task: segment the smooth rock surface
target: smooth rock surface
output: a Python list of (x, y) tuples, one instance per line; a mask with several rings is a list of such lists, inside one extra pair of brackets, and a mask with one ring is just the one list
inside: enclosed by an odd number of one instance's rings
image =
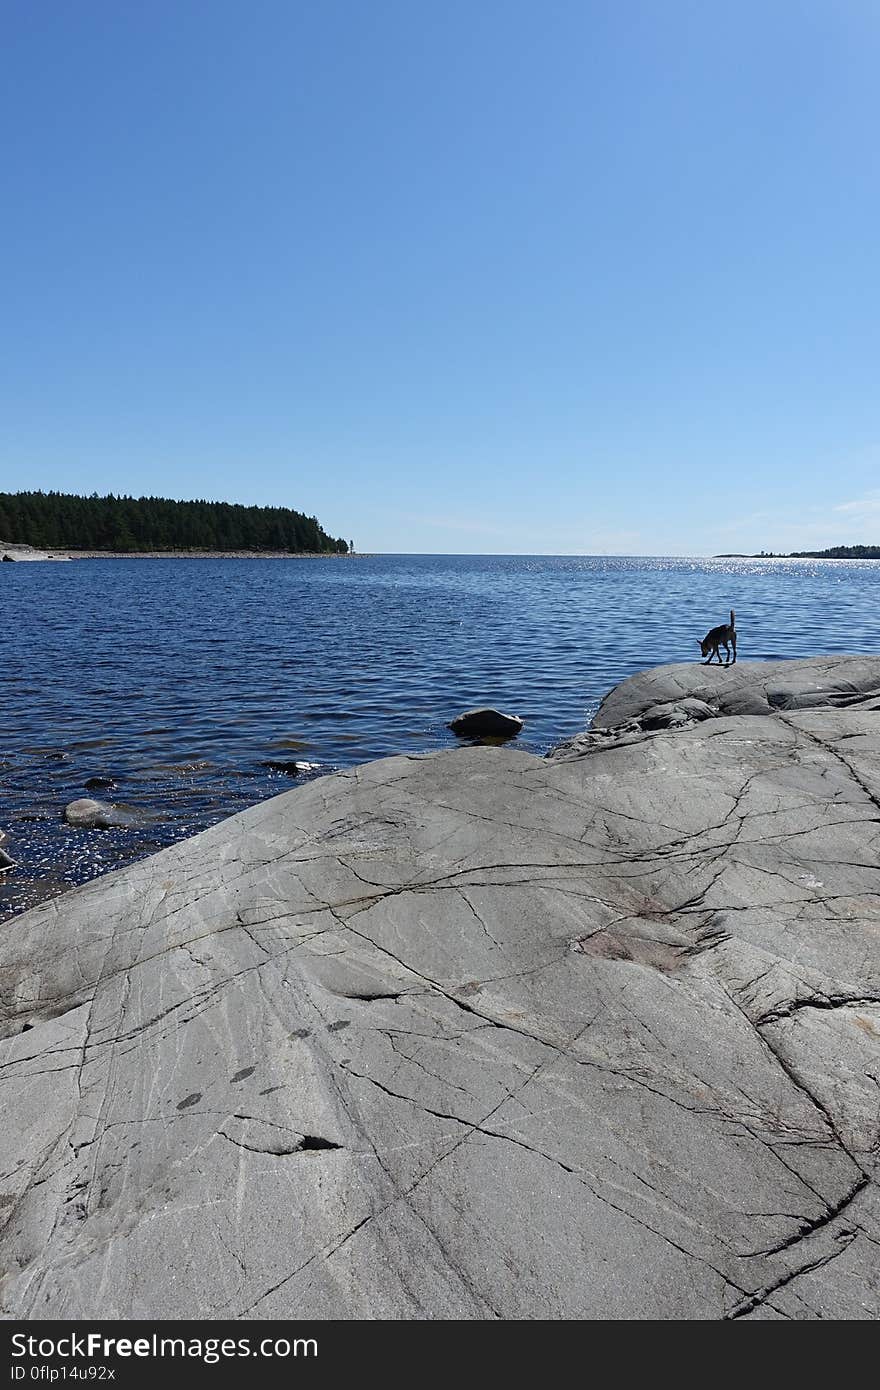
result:
[(876, 657), (834, 656), (775, 662), (741, 662), (713, 671), (701, 663), (674, 664), (642, 672), (614, 688), (601, 704), (592, 728), (613, 728), (640, 717), (652, 706), (698, 699), (723, 714), (765, 714), (773, 710), (830, 706), (843, 707), (875, 695), (880, 701), (880, 663)]
[(505, 714), (492, 708), (478, 708), (464, 712), (451, 721), (449, 727), (457, 735), (465, 737), (512, 737), (519, 733), (524, 726), (524, 721), (517, 716)]
[[(515, 750), (473, 747), (370, 764), (293, 789), (162, 853), (29, 911), (0, 934), (4, 1042), (0, 1044), (2, 1312), (16, 1318), (865, 1318), (880, 1315), (878, 1153), (880, 1058), (880, 716), (869, 694), (880, 686), (880, 659), (834, 660), (833, 687), (865, 689), (866, 703), (702, 719), (683, 728), (611, 735), (585, 755), (545, 761)], [(616, 691), (626, 715), (693, 696), (720, 709), (747, 665), (705, 673), (697, 693), (687, 667), (649, 673), (650, 692)], [(755, 673), (750, 694), (828, 679), (827, 662)]]

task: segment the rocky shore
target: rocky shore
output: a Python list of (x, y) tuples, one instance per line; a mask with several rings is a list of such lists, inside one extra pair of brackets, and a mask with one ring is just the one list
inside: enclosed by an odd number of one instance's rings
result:
[(44, 550), (37, 549), (29, 545), (8, 543), (0, 541), (0, 562), (26, 562), (67, 561), (72, 558), (69, 553)]
[(27, 545), (0, 542), (0, 560), (25, 561), (62, 561), (96, 559), (341, 559), (355, 559), (366, 558), (359, 552), (352, 554), (341, 554), (336, 552), (247, 550), (218, 551), (201, 549), (150, 551), (122, 551), (70, 549), (59, 551), (39, 550)]
[(473, 747), (384, 760), (315, 781), (261, 804), (191, 839), (17, 917), (0, 933), (2, 1157), (2, 1312), (13, 1318), (877, 1318), (880, 1313), (878, 1153), (880, 1046), (880, 658), (834, 657), (807, 661), (659, 667), (622, 684), (606, 698), (591, 728), (543, 760), (508, 747)]

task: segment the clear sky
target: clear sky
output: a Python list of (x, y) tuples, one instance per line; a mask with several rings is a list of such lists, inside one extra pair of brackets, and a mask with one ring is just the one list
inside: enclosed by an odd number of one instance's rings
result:
[(292, 505), (367, 551), (703, 554), (880, 541), (880, 163), (880, 9), (874, 0), (271, 0), (6, 0), (2, 7), (2, 372), (0, 376), (0, 487), (141, 493)]

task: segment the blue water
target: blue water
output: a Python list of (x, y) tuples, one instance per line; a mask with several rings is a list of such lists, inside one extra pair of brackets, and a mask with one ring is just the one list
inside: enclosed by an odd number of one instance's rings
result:
[[(311, 775), (396, 752), (432, 750), (456, 743), (446, 724), (458, 711), (484, 702), (518, 714), (527, 722), (517, 745), (539, 753), (587, 724), (600, 699), (616, 682), (649, 665), (699, 659), (696, 639), (736, 609), (740, 660), (854, 651), (880, 652), (879, 562), (512, 557), (375, 556), (350, 559), (228, 560), (102, 560), (1, 566), (0, 822), (19, 867), (0, 879), (0, 916), (22, 909), (46, 893), (113, 868), (297, 783), (265, 763), (292, 760), (313, 764)], [(60, 819), (66, 802), (88, 794), (133, 807), (139, 825), (105, 832), (69, 830)], [(115, 788), (89, 791), (84, 784), (92, 776), (111, 776)]]

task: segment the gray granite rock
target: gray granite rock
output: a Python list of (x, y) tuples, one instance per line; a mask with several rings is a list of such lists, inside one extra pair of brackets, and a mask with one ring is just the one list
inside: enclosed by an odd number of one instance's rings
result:
[(642, 730), (681, 727), (690, 722), (697, 722), (717, 716), (718, 709), (699, 699), (686, 697), (679, 700), (651, 706), (637, 719)]
[(0, 873), (4, 873), (11, 868), (14, 867), (15, 861), (2, 847), (7, 838), (6, 833), (0, 830)]
[(669, 703), (683, 703), (696, 697), (724, 714), (765, 714), (772, 710), (831, 706), (844, 707), (873, 697), (880, 701), (880, 665), (876, 657), (834, 656), (789, 661), (761, 662), (740, 662), (721, 671), (711, 671), (700, 663), (668, 665), (645, 671), (618, 685), (605, 697), (593, 722), (593, 728), (613, 728), (640, 717), (652, 706)]
[(70, 825), (77, 828), (94, 829), (108, 829), (114, 827), (131, 825), (137, 821), (137, 814), (130, 808), (115, 804), (107, 803), (88, 798), (81, 798), (67, 804), (64, 811), (64, 819)]
[(752, 672), (769, 714), (726, 716), (722, 708), (748, 666), (723, 669), (664, 668), (644, 693), (616, 692), (628, 720), (658, 704), (696, 697), (723, 712), (681, 728), (605, 733), (588, 754), (550, 762), (510, 749), (471, 747), (381, 761), (308, 783), (144, 861), (28, 911), (0, 935), (3, 1029), (0, 1057), (3, 1313), (14, 1318), (866, 1318), (880, 1316), (877, 1090), (880, 1086), (880, 713), (866, 704), (783, 709), (766, 699), (767, 689), (880, 689), (880, 658)]

